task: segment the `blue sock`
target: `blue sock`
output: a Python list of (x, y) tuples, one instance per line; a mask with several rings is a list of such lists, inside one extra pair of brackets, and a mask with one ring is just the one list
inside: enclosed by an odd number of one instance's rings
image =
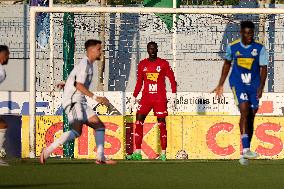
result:
[(243, 134), (242, 136), (241, 134), (242, 145), (244, 149), (249, 149), (250, 147), (250, 141), (248, 135), (249, 134)]

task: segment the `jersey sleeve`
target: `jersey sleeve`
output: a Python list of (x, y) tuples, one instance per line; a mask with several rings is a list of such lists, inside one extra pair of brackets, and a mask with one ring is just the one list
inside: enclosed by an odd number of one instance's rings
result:
[(138, 67), (137, 76), (137, 80), (135, 88), (133, 95), (135, 98), (137, 97), (143, 85), (143, 68), (141, 63), (139, 63)]
[(229, 61), (232, 61), (233, 57), (232, 59), (232, 53), (230, 45), (229, 44), (226, 48), (225, 59)]
[(172, 93), (176, 93), (177, 91), (177, 84), (174, 73), (171, 67), (167, 61), (166, 68), (166, 75), (169, 79), (171, 84)]
[(88, 75), (86, 71), (87, 69), (87, 63), (88, 65), (87, 61), (83, 60), (77, 65), (76, 72), (76, 82), (84, 84), (87, 78), (87, 74)]
[(269, 64), (267, 52), (264, 46), (263, 46), (260, 52), (259, 59), (259, 65), (262, 66), (267, 66)]

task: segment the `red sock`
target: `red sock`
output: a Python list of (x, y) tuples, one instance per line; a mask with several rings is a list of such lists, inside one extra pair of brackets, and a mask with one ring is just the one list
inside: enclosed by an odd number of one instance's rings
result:
[(160, 131), (160, 141), (162, 150), (166, 150), (167, 146), (167, 136), (166, 123), (162, 122), (158, 123)]
[(135, 145), (136, 149), (141, 149), (141, 147), (143, 136), (143, 122), (141, 121), (136, 121), (135, 126), (136, 124), (135, 131)]

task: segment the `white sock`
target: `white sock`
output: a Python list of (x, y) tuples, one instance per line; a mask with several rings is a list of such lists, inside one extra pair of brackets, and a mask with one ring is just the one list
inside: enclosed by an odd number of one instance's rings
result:
[(0, 129), (0, 149), (4, 148), (5, 137), (7, 129)]
[(105, 139), (104, 141), (105, 135), (105, 129), (96, 129), (95, 132), (95, 137), (97, 152), (97, 158), (98, 160), (103, 161), (105, 160), (104, 151), (104, 143)]
[(250, 149), (251, 148), (243, 148), (243, 154), (248, 152)]
[(162, 155), (166, 154), (166, 150), (162, 150), (161, 153)]
[(141, 154), (141, 149), (136, 149), (135, 152)]
[(64, 132), (61, 136), (60, 138), (53, 142), (50, 146), (46, 148), (45, 155), (45, 157), (49, 157), (52, 152), (58, 147), (61, 145), (62, 145), (69, 141), (73, 140), (80, 135), (79, 134), (79, 133), (74, 130), (69, 130), (71, 131)]

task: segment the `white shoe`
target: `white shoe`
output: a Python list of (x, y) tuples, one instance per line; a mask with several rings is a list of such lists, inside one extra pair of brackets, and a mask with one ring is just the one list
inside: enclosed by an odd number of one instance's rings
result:
[(247, 159), (254, 159), (258, 157), (259, 155), (255, 152), (253, 152), (249, 150), (250, 151), (248, 151), (244, 153), (243, 152), (243, 157)]
[(1, 158), (0, 160), (0, 166), (9, 166), (9, 164), (3, 160)]
[(244, 166), (248, 166), (249, 164), (249, 160), (243, 157), (242, 156), (239, 160), (239, 163)]

